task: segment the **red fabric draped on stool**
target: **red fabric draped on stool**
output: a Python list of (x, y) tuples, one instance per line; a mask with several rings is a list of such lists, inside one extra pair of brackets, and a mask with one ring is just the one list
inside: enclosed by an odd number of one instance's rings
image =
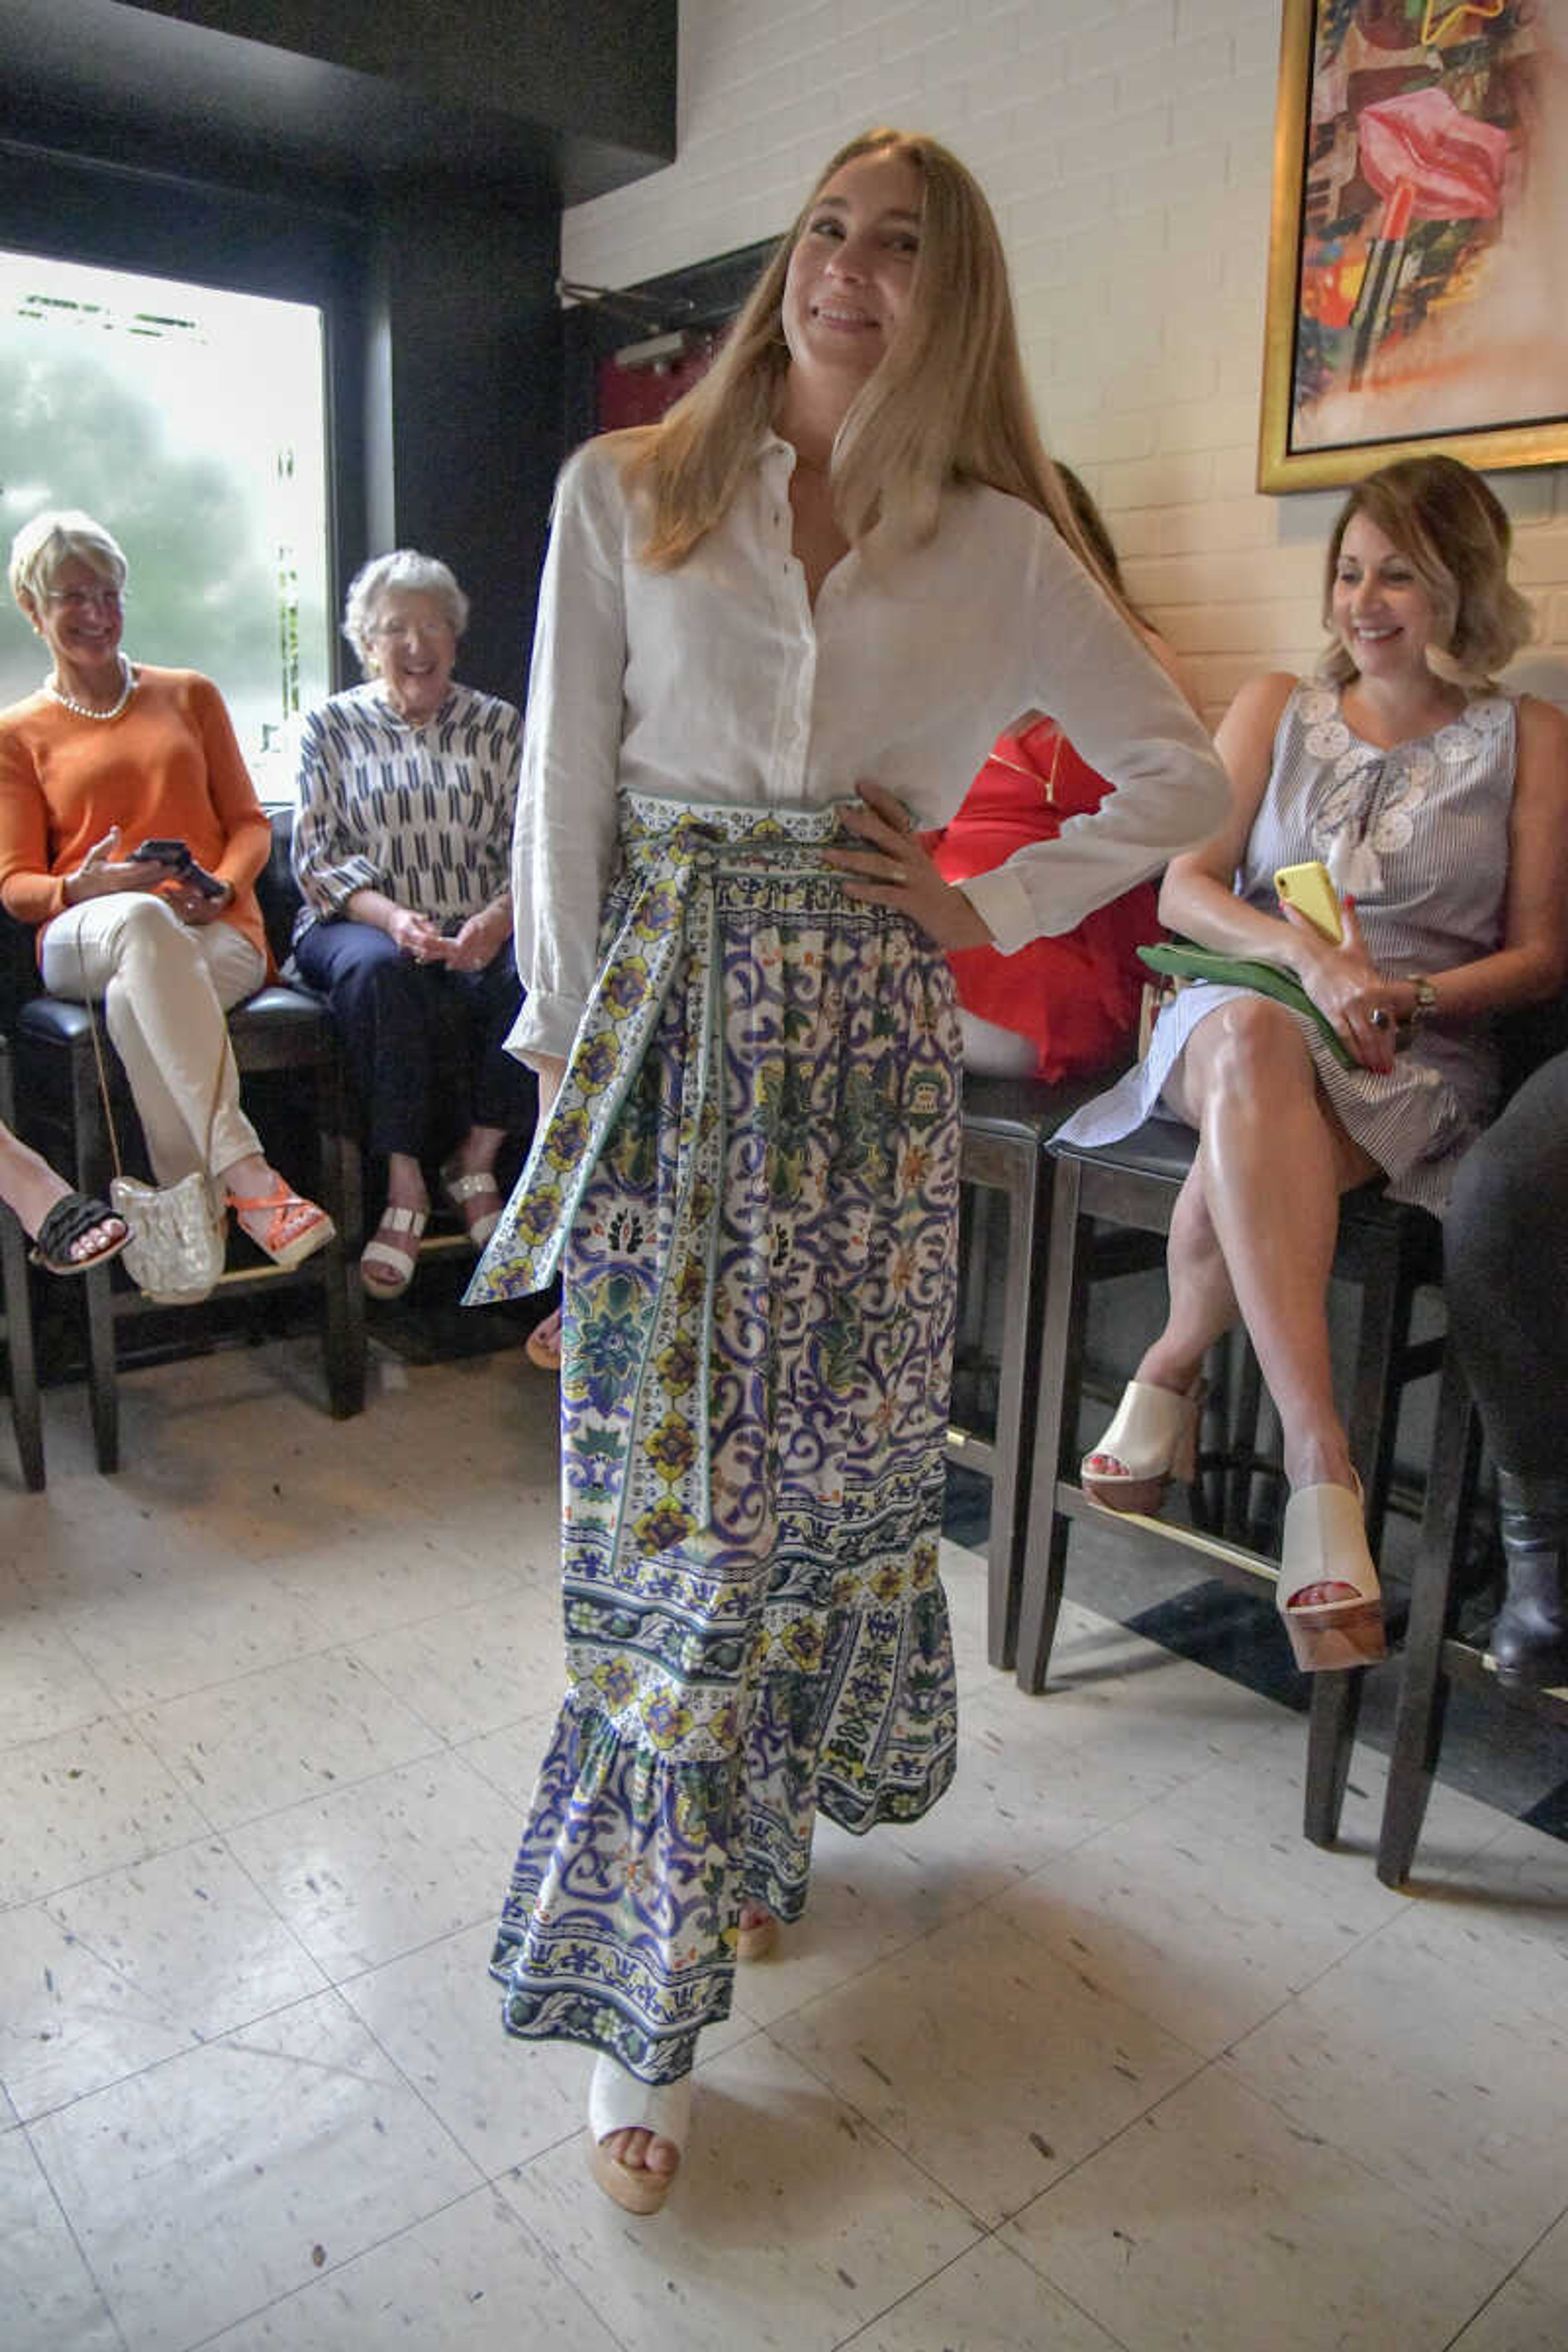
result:
[[(1037, 1076), (1047, 1082), (1100, 1069), (1115, 1059), (1134, 1038), (1145, 974), (1135, 950), (1162, 937), (1153, 884), (1142, 884), (1094, 912), (1068, 935), (1037, 939), (1010, 957), (986, 947), (952, 951), (949, 958), (962, 1005), (983, 1019), (1033, 1040), (1038, 1050)], [(1042, 718), (1017, 733), (1000, 736), (955, 819), (931, 844), (936, 863), (948, 882), (964, 881), (1000, 864), (1026, 843), (1053, 840), (1068, 819), (1097, 808), (1110, 786), (1081, 759), (1050, 719)]]

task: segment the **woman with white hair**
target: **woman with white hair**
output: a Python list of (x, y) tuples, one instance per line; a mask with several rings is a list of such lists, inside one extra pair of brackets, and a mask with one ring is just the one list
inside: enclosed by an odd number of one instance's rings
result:
[(0, 713), (0, 903), (16, 919), (38, 927), (41, 977), (51, 993), (72, 1000), (101, 998), (110, 1037), (123, 1062), (156, 1179), (164, 1187), (205, 1171), (251, 1239), (279, 1265), (294, 1266), (332, 1238), (331, 1220), (272, 1169), (243, 1109), (224, 1013), (262, 985), (268, 969), (263, 924), (253, 885), (269, 856), (271, 835), (217, 688), (198, 674), (130, 662), (121, 648), (127, 561), (111, 535), (85, 513), (55, 509), (38, 514), (16, 536), (8, 572), (15, 601), (48, 648), (53, 667), (38, 690)]
[(501, 1205), (494, 1169), (506, 1137), (530, 1130), (536, 1096), (533, 1076), (502, 1049), (521, 1002), (513, 950), (510, 857), (521, 721), (512, 705), (456, 683), (452, 675), (468, 601), (444, 562), (402, 549), (367, 562), (349, 588), (342, 631), (364, 665), (365, 683), (331, 698), (304, 722), (293, 866), (306, 902), (296, 926), (295, 960), (302, 978), (329, 996), (359, 1092), (372, 1150), (386, 1162), (386, 1201), (377, 1231), (361, 1255), (362, 1282), (372, 1297), (396, 1297), (411, 1279), (431, 1202), (423, 1161), (436, 1121), (457, 1101), (462, 1124), (440, 1169), (441, 1190), (462, 1215), (476, 1249), (490, 1237)]

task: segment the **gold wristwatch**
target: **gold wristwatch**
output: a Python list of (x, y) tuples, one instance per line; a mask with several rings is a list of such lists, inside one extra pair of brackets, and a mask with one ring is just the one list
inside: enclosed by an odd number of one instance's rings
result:
[(1406, 975), (1415, 992), (1415, 1002), (1405, 1025), (1413, 1031), (1436, 1012), (1438, 1003), (1437, 994), (1433, 980), (1426, 975)]

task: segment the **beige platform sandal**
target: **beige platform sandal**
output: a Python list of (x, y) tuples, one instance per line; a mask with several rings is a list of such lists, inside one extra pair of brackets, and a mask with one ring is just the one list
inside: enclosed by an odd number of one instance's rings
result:
[(1133, 1380), (1126, 1384), (1115, 1416), (1097, 1445), (1080, 1463), (1079, 1483), (1093, 1500), (1113, 1510), (1148, 1515), (1157, 1512), (1172, 1478), (1190, 1484), (1195, 1475), (1197, 1427), (1205, 1386), (1200, 1380), (1185, 1393)]
[[(1276, 1589), (1276, 1603), (1285, 1625), (1297, 1666), (1303, 1672), (1346, 1669), (1373, 1664), (1387, 1654), (1379, 1581), (1366, 1540), (1360, 1481), (1354, 1489), (1325, 1483), (1302, 1488), (1289, 1495), (1285, 1515), (1281, 1560)], [(1351, 1587), (1349, 1593), (1333, 1601), (1300, 1602), (1296, 1596), (1324, 1583)]]

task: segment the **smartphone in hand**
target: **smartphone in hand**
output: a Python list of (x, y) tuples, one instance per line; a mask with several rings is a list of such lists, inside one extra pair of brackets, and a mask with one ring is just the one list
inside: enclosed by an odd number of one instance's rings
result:
[(132, 862), (159, 863), (170, 868), (172, 877), (195, 889), (203, 897), (210, 900), (223, 899), (228, 896), (228, 886), (198, 864), (185, 841), (171, 838), (154, 838), (142, 842), (131, 855)]
[(1344, 936), (1340, 904), (1333, 884), (1322, 861), (1313, 860), (1279, 868), (1274, 877), (1277, 893), (1283, 902), (1298, 909), (1310, 923), (1332, 943), (1339, 944)]
[(166, 865), (178, 876), (183, 877), (186, 869), (194, 863), (193, 855), (184, 840), (173, 838), (151, 838), (144, 841), (130, 854), (132, 862), (150, 862)]

